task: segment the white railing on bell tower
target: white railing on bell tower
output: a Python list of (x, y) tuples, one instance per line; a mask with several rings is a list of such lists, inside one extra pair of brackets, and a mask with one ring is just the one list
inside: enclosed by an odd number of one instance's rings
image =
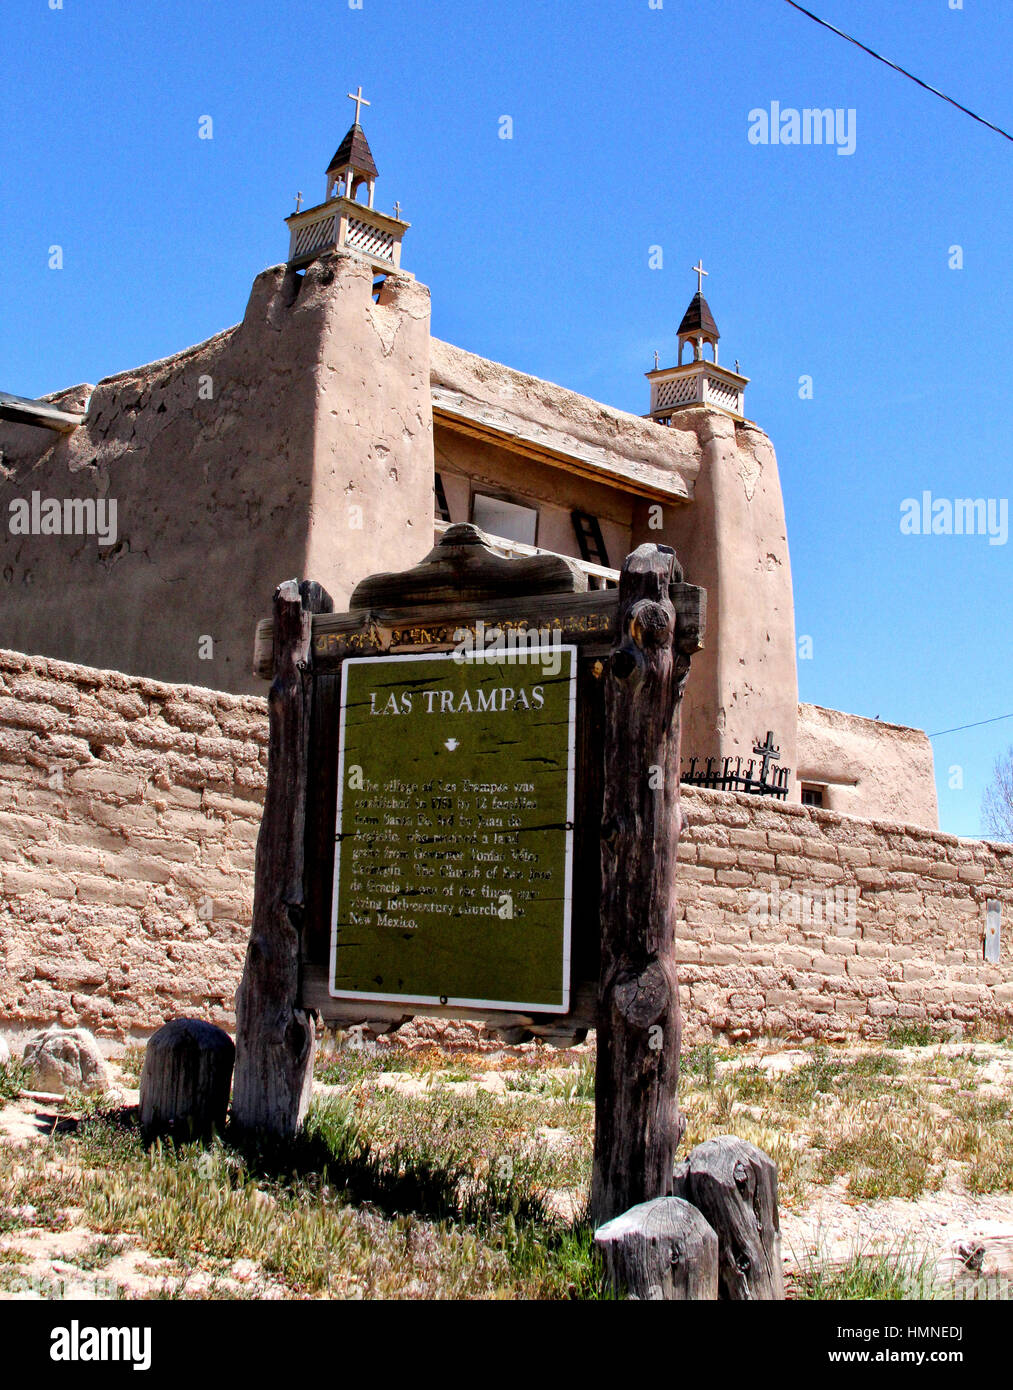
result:
[(297, 268), (306, 264), (325, 251), (342, 247), (354, 251), (370, 261), (378, 272), (400, 268), (401, 241), (410, 224), (357, 201), (341, 196), (289, 216), (286, 221), (290, 231), (289, 263)]
[(674, 411), (694, 406), (706, 406), (720, 410), (737, 418), (744, 418), (744, 392), (749, 379), (714, 362), (702, 358), (680, 366), (655, 370), (646, 374), (651, 385), (650, 418), (665, 420)]

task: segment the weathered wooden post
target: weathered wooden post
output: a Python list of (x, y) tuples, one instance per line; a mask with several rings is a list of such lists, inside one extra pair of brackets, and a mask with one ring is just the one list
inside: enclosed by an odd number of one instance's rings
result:
[(302, 1007), (300, 993), (300, 927), (305, 904), (304, 861), (308, 757), (313, 688), (311, 628), (313, 613), (332, 612), (333, 602), (319, 584), (290, 580), (279, 586), (273, 599), (273, 681), (269, 695), (269, 778), (257, 848), (253, 921), (242, 980), (237, 995), (237, 1050), (233, 1091), (233, 1121), (239, 1128), (264, 1136), (289, 1137), (297, 1132), (309, 1103), (315, 1040), (312, 1016)]
[(719, 1287), (719, 1239), (699, 1209), (680, 1197), (662, 1197), (637, 1206), (604, 1224), (595, 1234), (595, 1244), (602, 1257), (613, 1292), (640, 1300), (693, 1301), (716, 1301)]
[(645, 543), (626, 558), (619, 585), (618, 639), (606, 671), (605, 782), (601, 845), (602, 867), (601, 964), (598, 1011), (595, 1144), (591, 1213), (597, 1226), (646, 1201), (671, 1194), (675, 1150), (681, 1134), (677, 1097), (681, 1029), (674, 931), (676, 857), (680, 828), (680, 704), (692, 653), (699, 648), (703, 603), (674, 606), (670, 587), (683, 579), (673, 550)]
[(176, 1019), (162, 1026), (148, 1040), (140, 1079), (139, 1118), (142, 1135), (146, 1143), (159, 1136), (168, 1136), (179, 1142), (205, 1141), (224, 1131), (234, 1066), (235, 1048), (231, 1038), (221, 1029), (205, 1021), (193, 1019)]
[(697, 1145), (675, 1171), (675, 1193), (695, 1205), (717, 1236), (719, 1255), (719, 1298), (729, 1301), (784, 1300), (784, 1284), (777, 1196), (777, 1165), (771, 1157), (750, 1143), (732, 1136), (722, 1136)]

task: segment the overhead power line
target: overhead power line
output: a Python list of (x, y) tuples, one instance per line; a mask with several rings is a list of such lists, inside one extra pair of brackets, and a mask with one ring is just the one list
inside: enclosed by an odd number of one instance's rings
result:
[(926, 736), (932, 738), (981, 726), (1013, 718), (1013, 712), (1002, 716), (998, 716), (988, 719), (941, 731)]
[(935, 87), (921, 79), (852, 36), (821, 18), (794, 0), (786, 0), (787, 4), (819, 25), (836, 34), (874, 58), (956, 108), (973, 119), (1009, 140), (1013, 142), (1013, 134), (989, 121)]

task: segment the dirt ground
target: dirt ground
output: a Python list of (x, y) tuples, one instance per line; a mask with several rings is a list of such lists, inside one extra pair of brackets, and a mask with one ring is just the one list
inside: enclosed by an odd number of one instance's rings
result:
[[(782, 1183), (781, 1217), (782, 1251), (789, 1284), (807, 1269), (842, 1267), (862, 1258), (904, 1258), (930, 1269), (935, 1297), (1008, 1297), (1013, 1267), (1013, 1190), (969, 1191), (965, 1164), (944, 1156), (917, 1195), (856, 1199), (853, 1180), (842, 1173), (819, 1184)], [(0, 1298), (234, 1297), (281, 1298), (294, 1296), (289, 1286), (265, 1272), (256, 1260), (243, 1258), (212, 1268), (182, 1252), (149, 1251), (135, 1233), (99, 1231), (79, 1207), (40, 1213), (30, 1203), (0, 1204)], [(565, 1079), (580, 1076), (581, 1059), (568, 1058), (570, 1069), (522, 1067), (506, 1054), (431, 1060), (423, 1070), (402, 1061), (397, 1069), (385, 1070), (382, 1058), (363, 1076), (316, 1082), (316, 1097), (322, 1103), (351, 1095), (360, 1103), (423, 1105), (434, 1096), (445, 1106), (487, 1097), (499, 1108), (552, 1091), (557, 1108), (529, 1132), (545, 1153), (563, 1155), (587, 1145), (589, 1099)], [(989, 1114), (1008, 1129), (1008, 1101), (1013, 1085), (1013, 1049), (1001, 1043), (958, 1043), (894, 1049), (881, 1096), (864, 1094), (856, 1103), (858, 1115), (884, 1100), (884, 1124), (889, 1124), (890, 1085), (916, 1087), (926, 1124), (946, 1130), (952, 1104), (990, 1105)], [(760, 1142), (775, 1118), (764, 1085), (780, 1096), (784, 1080), (813, 1068), (813, 1049), (755, 1045), (707, 1059), (704, 1082), (690, 1070), (682, 1083), (690, 1116), (698, 1093), (701, 1106), (718, 1096), (722, 1131)], [(77, 1123), (65, 1102), (25, 1094), (0, 1109), (0, 1154), (16, 1178), (19, 1164), (67, 1164), (54, 1142)], [(565, 1222), (579, 1218), (584, 1197), (577, 1183), (552, 1189), (547, 1208)], [(869, 1048), (837, 1049), (828, 1063), (838, 1080), (869, 1069)], [(805, 1104), (796, 1107), (800, 1128), (781, 1137), (790, 1150), (809, 1147)], [(122, 1072), (116, 1079), (126, 1109), (137, 1104), (136, 1077)], [(578, 1124), (569, 1123), (570, 1110), (558, 1111), (560, 1094), (567, 1105), (582, 1107)], [(830, 1095), (831, 1108), (845, 1103)]]

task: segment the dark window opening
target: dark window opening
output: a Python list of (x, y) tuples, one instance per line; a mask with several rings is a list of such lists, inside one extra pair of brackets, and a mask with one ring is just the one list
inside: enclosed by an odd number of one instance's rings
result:
[(598, 519), (592, 515), (573, 509), (571, 516), (582, 560), (609, 568), (609, 563), (605, 544)]
[(803, 787), (801, 793), (801, 798), (802, 804), (807, 806), (824, 807), (824, 792), (822, 788), (816, 787)]
[(441, 476), (437, 471), (434, 480), (435, 514), (436, 519), (448, 523), (452, 520)]

